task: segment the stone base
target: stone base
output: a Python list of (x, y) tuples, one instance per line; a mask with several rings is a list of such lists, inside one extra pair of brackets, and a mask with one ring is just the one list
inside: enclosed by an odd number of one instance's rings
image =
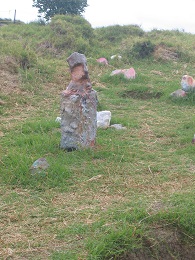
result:
[(95, 141), (97, 128), (97, 98), (96, 91), (92, 90), (90, 92), (84, 95), (76, 94), (70, 95), (66, 95), (66, 93), (62, 93), (61, 102), (61, 140), (60, 147), (68, 151), (90, 147), (92, 147), (95, 145)]

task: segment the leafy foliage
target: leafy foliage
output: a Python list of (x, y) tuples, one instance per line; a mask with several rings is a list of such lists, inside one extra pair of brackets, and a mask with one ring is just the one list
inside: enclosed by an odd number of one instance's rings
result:
[(53, 44), (55, 48), (62, 50), (68, 50), (69, 52), (76, 51), (81, 52), (86, 54), (90, 49), (90, 45), (92, 41), (93, 37), (93, 30), (91, 26), (83, 17), (72, 15), (57, 15), (52, 18), (50, 25), (52, 33), (51, 32), (52, 38), (52, 44)]
[(135, 36), (142, 36), (144, 35), (144, 31), (137, 25), (127, 25), (123, 26), (119, 25), (115, 25), (113, 26), (99, 28), (98, 27), (96, 31), (98, 36), (101, 40), (109, 40), (107, 41), (114, 43), (112, 44), (117, 43), (122, 40), (122, 39), (127, 38), (132, 35)]
[(144, 58), (149, 56), (153, 53), (155, 45), (149, 40), (147, 41), (139, 42), (135, 43), (132, 49), (132, 51), (133, 55), (137, 57), (138, 58)]
[(64, 15), (68, 14), (81, 15), (84, 11), (84, 10), (87, 6), (87, 0), (52, 0), (54, 1), (48, 0), (33, 0), (33, 7), (34, 7), (38, 8), (38, 12), (41, 14), (44, 14), (44, 18), (47, 20), (48, 20), (52, 19), (50, 18), (57, 14), (64, 14)]

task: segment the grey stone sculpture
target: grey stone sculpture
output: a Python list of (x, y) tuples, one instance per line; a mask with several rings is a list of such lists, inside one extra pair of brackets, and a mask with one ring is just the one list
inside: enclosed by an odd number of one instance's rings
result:
[(61, 97), (61, 141), (60, 146), (61, 148), (69, 151), (82, 148), (93, 147), (95, 143), (97, 127), (97, 93), (92, 88), (88, 73), (87, 63), (85, 55), (75, 52), (68, 57), (67, 61), (69, 64), (71, 75), (71, 80), (67, 88), (62, 92)]

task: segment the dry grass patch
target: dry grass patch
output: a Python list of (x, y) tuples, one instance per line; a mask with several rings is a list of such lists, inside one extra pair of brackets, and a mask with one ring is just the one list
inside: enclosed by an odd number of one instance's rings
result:
[(74, 248), (80, 243), (83, 238), (78, 235), (74, 235), (69, 238), (64, 239), (58, 239), (58, 234), (59, 230), (66, 229), (81, 222), (84, 225), (90, 225), (101, 219), (102, 212), (118, 203), (122, 203), (126, 200), (123, 196), (116, 194), (110, 195), (106, 195), (105, 189), (101, 189), (100, 193), (81, 187), (81, 191), (77, 188), (79, 192), (75, 193), (73, 192), (59, 193), (51, 190), (44, 194), (34, 193), (31, 191), (20, 189), (8, 190), (7, 188), (4, 194), (2, 186), (1, 195), (1, 216), (0, 224), (1, 228), (0, 235), (1, 239), (0, 256), (4, 258), (9, 257), (16, 259), (36, 259), (37, 256), (40, 259), (47, 259), (52, 252), (58, 250), (63, 250), (65, 251), (71, 247)]
[(168, 60), (172, 60), (177, 61), (178, 59), (178, 53), (176, 52), (174, 47), (171, 47), (173, 48), (167, 46), (163, 44), (159, 44), (161, 45), (156, 46), (154, 52), (154, 57), (157, 59)]

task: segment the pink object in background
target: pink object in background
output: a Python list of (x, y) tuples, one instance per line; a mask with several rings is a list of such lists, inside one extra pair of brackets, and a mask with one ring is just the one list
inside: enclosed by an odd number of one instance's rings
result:
[(175, 97), (182, 97), (186, 96), (186, 92), (181, 89), (179, 89), (175, 91), (170, 94), (170, 96)]
[(123, 73), (125, 77), (125, 78), (130, 79), (134, 79), (136, 75), (136, 73), (134, 69), (135, 68), (131, 68), (129, 69), (125, 69), (124, 68)]
[(119, 74), (123, 74), (125, 78), (130, 79), (134, 79), (136, 75), (136, 73), (134, 69), (135, 68), (131, 68), (129, 69), (119, 69), (112, 71), (111, 76)]
[(118, 70), (115, 70), (111, 72), (111, 76), (119, 74), (122, 74), (122, 70), (120, 69), (116, 69)]
[(192, 144), (195, 144), (195, 135), (194, 133), (194, 138), (192, 140)]
[(102, 58), (97, 59), (96, 61), (103, 64), (108, 65), (108, 62), (106, 58), (100, 57)]

